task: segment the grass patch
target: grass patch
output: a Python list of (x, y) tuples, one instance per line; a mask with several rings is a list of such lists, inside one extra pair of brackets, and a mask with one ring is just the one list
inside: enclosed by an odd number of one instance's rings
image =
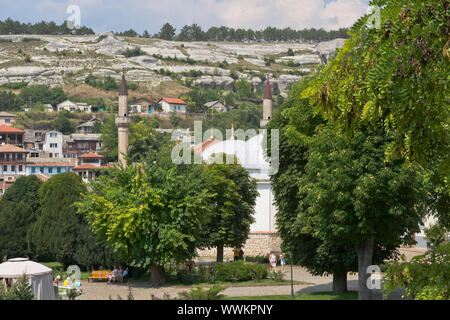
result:
[[(332, 292), (320, 292), (309, 294), (297, 294), (294, 296), (295, 300), (357, 300), (358, 294), (356, 291), (351, 291), (341, 294), (336, 294)], [(290, 295), (269, 295), (265, 296), (249, 296), (225, 297), (224, 300), (292, 300)]]

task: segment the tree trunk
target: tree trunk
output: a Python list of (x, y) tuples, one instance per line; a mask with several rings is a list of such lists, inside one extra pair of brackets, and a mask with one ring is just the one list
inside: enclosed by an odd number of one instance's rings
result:
[(341, 272), (338, 272), (333, 274), (333, 292), (338, 294), (347, 292), (347, 272), (345, 271)]
[(367, 285), (367, 281), (371, 275), (367, 273), (368, 266), (372, 265), (374, 246), (374, 239), (371, 239), (362, 243), (357, 246), (358, 266), (358, 284), (359, 288), (358, 295), (358, 300), (372, 300), (372, 292)]
[(217, 246), (217, 256), (216, 261), (219, 262), (223, 262), (224, 250), (224, 249), (223, 245), (219, 245), (221, 246)]
[(158, 286), (165, 283), (164, 271), (163, 267), (159, 266), (151, 266), (150, 269), (150, 284), (153, 286)]

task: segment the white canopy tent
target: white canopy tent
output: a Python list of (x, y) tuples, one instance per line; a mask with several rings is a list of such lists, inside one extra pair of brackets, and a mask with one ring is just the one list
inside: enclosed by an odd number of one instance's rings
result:
[(0, 264), (0, 278), (17, 280), (23, 276), (23, 274), (30, 278), (32, 285), (34, 295), (37, 300), (56, 300), (55, 293), (52, 282), (52, 269), (38, 263), (31, 261), (26, 258), (13, 258), (15, 259), (10, 259), (6, 262)]

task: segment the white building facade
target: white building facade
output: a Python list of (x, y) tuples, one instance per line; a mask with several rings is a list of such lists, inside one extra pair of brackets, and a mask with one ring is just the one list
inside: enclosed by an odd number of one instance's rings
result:
[(45, 141), (43, 145), (43, 151), (47, 153), (48, 153), (50, 158), (62, 158), (63, 156), (63, 134), (60, 132), (54, 131), (50, 131), (45, 133)]

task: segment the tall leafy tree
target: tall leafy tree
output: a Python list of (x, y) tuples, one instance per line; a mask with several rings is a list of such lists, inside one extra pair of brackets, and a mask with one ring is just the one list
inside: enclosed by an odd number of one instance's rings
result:
[(169, 23), (165, 23), (162, 27), (159, 33), (158, 32), (158, 37), (165, 40), (173, 40), (173, 37), (174, 39), (176, 29), (170, 24)]
[(226, 154), (218, 154), (217, 157), (222, 158), (222, 164), (207, 164), (203, 171), (208, 180), (208, 189), (212, 197), (212, 201), (214, 205), (214, 216), (206, 226), (206, 246), (211, 247), (217, 247), (217, 262), (223, 262), (223, 250), (224, 246), (237, 247), (241, 247), (247, 240), (251, 224), (254, 220), (253, 216), (257, 193), (255, 180), (251, 179), (247, 170), (237, 163), (237, 159), (235, 158), (234, 164), (226, 164)]
[(145, 165), (129, 166), (123, 170), (112, 169), (109, 176), (103, 176), (91, 185), (91, 191), (85, 193), (83, 201), (78, 202), (79, 211), (85, 216), (94, 232), (107, 242), (114, 251), (133, 266), (150, 269), (151, 273), (150, 283), (159, 284), (164, 282), (164, 266), (173, 261), (184, 261), (193, 257), (196, 249), (201, 244), (205, 220), (209, 218), (211, 213), (210, 198), (198, 166), (186, 165), (177, 166), (172, 163), (170, 157), (170, 151), (161, 153), (156, 161), (148, 161)]
[(90, 267), (103, 265), (109, 261), (104, 257), (111, 257), (104, 247), (92, 233), (87, 224), (81, 215), (77, 214), (77, 209), (73, 203), (81, 199), (81, 194), (86, 191), (86, 187), (79, 176), (71, 172), (55, 175), (42, 185), (39, 191), (41, 206), (41, 214), (30, 229), (29, 236), (31, 248), (38, 258), (53, 261), (58, 261), (66, 266), (75, 263), (81, 267)]
[(412, 165), (405, 165), (401, 160), (384, 162), (384, 149), (390, 141), (382, 131), (373, 131), (357, 132), (350, 143), (334, 129), (322, 128), (311, 144), (304, 175), (298, 181), (299, 193), (302, 198), (302, 205), (299, 209), (296, 222), (301, 232), (315, 238), (332, 241), (337, 244), (346, 244), (355, 247), (358, 258), (359, 299), (371, 299), (371, 292), (366, 284), (368, 276), (367, 269), (373, 262), (375, 247), (377, 243), (383, 246), (396, 248), (401, 245), (414, 243), (413, 233), (418, 232), (425, 212), (423, 205), (423, 184), (419, 169)]
[[(279, 157), (279, 169), (277, 173), (271, 176), (271, 183), (274, 193), (275, 204), (277, 208), (277, 227), (283, 241), (282, 246), (284, 251), (292, 253), (295, 262), (307, 268), (310, 273), (316, 275), (333, 274), (333, 292), (340, 293), (347, 290), (347, 272), (352, 271), (357, 271), (357, 253), (355, 247), (346, 243), (339, 243), (328, 237), (316, 237), (302, 231), (302, 222), (298, 212), (306, 210), (307, 206), (304, 201), (304, 195), (299, 192), (299, 180), (305, 173), (305, 167), (308, 162), (309, 150), (309, 144), (316, 133), (316, 127), (325, 123), (320, 114), (315, 114), (313, 109), (308, 100), (301, 97), (301, 93), (308, 85), (308, 80), (294, 85), (285, 103), (274, 114), (268, 126), (268, 134), (273, 129), (278, 129), (280, 134)], [(374, 263), (380, 263), (387, 258), (394, 257), (396, 253), (395, 247), (387, 247), (375, 243), (374, 258)]]
[(40, 201), (38, 191), (42, 183), (35, 175), (18, 178), (13, 185), (9, 187), (7, 191), (0, 200), (0, 257), (8, 256), (9, 258), (33, 255), (29, 249), (27, 241), (27, 234), (30, 227), (36, 220), (40, 213)]
[[(404, 1), (373, 0), (369, 4), (380, 7), (380, 27), (367, 24), (374, 17), (364, 16), (351, 28), (349, 38), (334, 60), (321, 72), (316, 82), (306, 94), (313, 98), (319, 112), (346, 130), (350, 134), (362, 124), (370, 125), (376, 127), (383, 125), (394, 134), (394, 140), (385, 148), (389, 157), (401, 157), (417, 161), (423, 164), (434, 159), (448, 163), (449, 133), (448, 73), (450, 66), (448, 42), (448, 2), (444, 0), (423, 0)], [(443, 150), (447, 151), (446, 157), (442, 159)]]

